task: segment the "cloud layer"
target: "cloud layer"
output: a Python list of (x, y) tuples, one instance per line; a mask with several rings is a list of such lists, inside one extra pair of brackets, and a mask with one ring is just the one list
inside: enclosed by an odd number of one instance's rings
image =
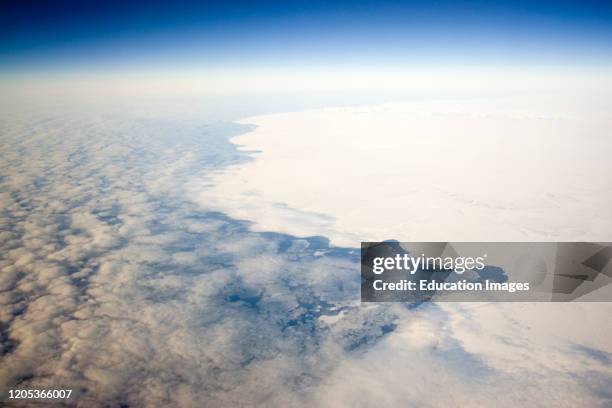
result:
[(226, 139), (246, 128), (206, 118), (100, 108), (45, 111), (12, 110), (3, 112), (0, 124), (2, 143), (0, 166), (0, 341), (0, 391), (4, 397), (8, 388), (74, 388), (76, 406), (286, 406), (465, 405), (513, 405), (604, 406), (610, 403), (612, 311), (608, 304), (529, 305), (457, 305), (409, 307), (402, 305), (359, 305), (358, 254), (350, 249), (333, 248), (321, 237), (302, 238), (278, 233), (252, 231), (248, 222), (233, 219), (205, 204), (189, 200), (195, 188), (210, 183), (212, 170), (245, 160)]
[(452, 99), (342, 108), (332, 108), (258, 116), (241, 120), (243, 124), (257, 125), (253, 131), (231, 139), (243, 151), (251, 153), (254, 159), (216, 172), (211, 190), (203, 193), (201, 202), (216, 206), (234, 217), (252, 219), (259, 230), (272, 230), (298, 235), (323, 234), (339, 245), (356, 246), (361, 242), (394, 239), (401, 241), (608, 241), (612, 227), (612, 191), (609, 180), (609, 158), (612, 154), (612, 142), (608, 135), (612, 120), (608, 112), (610, 99), (598, 100), (595, 94), (579, 95), (572, 93), (547, 94), (535, 93), (493, 98)]

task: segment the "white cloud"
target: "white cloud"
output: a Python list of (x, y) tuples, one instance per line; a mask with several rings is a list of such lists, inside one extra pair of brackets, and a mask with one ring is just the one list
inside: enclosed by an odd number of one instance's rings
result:
[[(333, 406), (443, 402), (448, 404), (534, 401), (545, 405), (552, 398), (561, 405), (595, 405), (608, 402), (585, 379), (594, 371), (604, 383), (610, 379), (610, 369), (574, 345), (603, 353), (611, 353), (610, 337), (597, 326), (609, 321), (609, 308), (595, 304), (556, 311), (537, 304), (524, 311), (511, 307), (429, 307), (412, 311), (401, 305), (359, 305), (356, 256), (331, 252), (320, 241), (252, 232), (247, 222), (234, 220), (189, 201), (186, 187), (197, 185), (201, 171), (237, 157), (226, 149), (211, 159), (210, 146), (223, 146), (223, 135), (201, 134), (201, 123), (147, 118), (93, 111), (84, 116), (76, 111), (45, 115), (4, 112), (0, 173), (0, 214), (2, 258), (0, 262), (0, 392), (10, 388), (74, 388), (78, 406), (129, 404), (133, 406), (220, 406), (227, 405), (308, 406), (314, 404)], [(588, 318), (579, 335), (546, 322), (568, 321), (581, 325)], [(506, 357), (527, 350), (535, 352), (528, 365)], [(548, 386), (549, 393), (535, 392)]]
[(395, 239), (402, 241), (596, 241), (607, 240), (612, 226), (612, 194), (608, 175), (612, 143), (608, 135), (612, 120), (608, 107), (600, 107), (586, 95), (563, 93), (551, 95), (535, 93), (501, 98), (412, 102), (353, 108), (333, 108), (259, 116), (240, 120), (244, 124), (255, 124), (257, 129), (231, 139), (239, 149), (252, 155), (252, 160), (233, 165), (214, 173), (212, 186), (194, 189), (203, 205), (212, 206), (237, 218), (252, 220), (258, 231), (277, 231), (300, 236), (324, 235), (337, 245), (357, 247), (360, 241)]

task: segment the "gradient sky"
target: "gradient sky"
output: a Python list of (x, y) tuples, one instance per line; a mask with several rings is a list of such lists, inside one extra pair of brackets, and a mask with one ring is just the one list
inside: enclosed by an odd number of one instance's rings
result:
[(108, 1), (95, 3), (79, 1), (33, 2), (27, 1), (5, 3), (0, 14), (0, 70), (5, 72), (141, 67), (151, 68), (277, 66), (321, 66), (325, 67), (452, 64), (483, 65), (583, 65), (608, 66), (612, 60), (612, 2), (579, 1), (448, 1), (426, 2), (368, 1), (289, 1), (276, 2), (264, 1), (203, 2), (189, 1), (179, 3), (155, 1)]

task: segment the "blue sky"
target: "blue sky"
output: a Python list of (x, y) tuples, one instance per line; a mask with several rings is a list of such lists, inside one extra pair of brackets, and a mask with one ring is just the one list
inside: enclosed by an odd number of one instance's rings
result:
[(282, 66), (307, 67), (450, 65), (609, 65), (612, 54), (612, 4), (608, 2), (590, 2), (546, 1), (524, 2), (503, 0), (495, 2), (474, 1), (400, 2), (388, 1), (378, 2), (364, 1), (200, 2), (190, 1), (178, 3), (152, 1), (60, 2), (17, 2), (3, 6), (0, 19), (3, 32), (0, 42), (0, 68), (5, 72), (40, 70), (86, 70), (104, 68), (198, 68)]

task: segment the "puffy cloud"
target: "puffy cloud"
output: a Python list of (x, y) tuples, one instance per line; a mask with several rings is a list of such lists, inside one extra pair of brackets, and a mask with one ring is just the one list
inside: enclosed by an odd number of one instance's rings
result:
[(511, 305), (454, 306), (409, 308), (404, 305), (359, 304), (358, 250), (330, 248), (321, 237), (300, 238), (281, 234), (252, 232), (249, 222), (233, 219), (191, 201), (188, 194), (212, 168), (242, 160), (227, 142), (226, 135), (237, 132), (233, 126), (202, 127), (203, 119), (187, 121), (88, 110), (87, 115), (76, 111), (37, 116), (22, 112), (4, 113), (0, 167), (0, 245), (3, 255), (0, 260), (0, 393), (10, 388), (74, 388), (76, 406), (255, 406), (289, 406), (456, 405), (497, 403), (504, 406), (530, 401), (535, 405), (606, 405), (611, 397), (604, 392), (612, 374), (606, 358), (612, 351), (611, 336), (602, 327), (610, 322), (608, 305)]

